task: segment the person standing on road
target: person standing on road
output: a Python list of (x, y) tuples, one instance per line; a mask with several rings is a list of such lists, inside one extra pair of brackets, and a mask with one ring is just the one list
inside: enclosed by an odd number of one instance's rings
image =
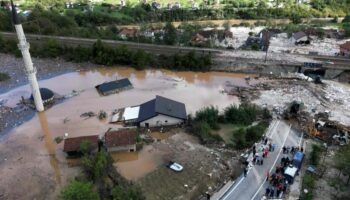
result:
[(247, 168), (244, 168), (244, 177), (248, 176), (247, 175), (247, 170), (248, 172)]
[(269, 176), (269, 171), (267, 171), (266, 176), (266, 181), (269, 181), (270, 175)]

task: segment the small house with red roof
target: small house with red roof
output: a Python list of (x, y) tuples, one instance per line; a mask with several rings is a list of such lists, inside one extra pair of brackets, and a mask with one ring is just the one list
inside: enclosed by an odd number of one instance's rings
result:
[(105, 134), (104, 138), (105, 146), (108, 152), (125, 151), (136, 151), (136, 129), (119, 129), (121, 130), (111, 131), (107, 131)]
[(88, 136), (84, 136), (71, 138), (66, 138), (64, 141), (64, 146), (63, 151), (67, 153), (68, 155), (72, 155), (81, 153), (80, 151), (80, 147), (83, 142), (89, 142), (90, 146), (91, 144), (90, 148), (94, 151), (95, 151), (98, 149), (99, 143), (99, 136), (97, 135), (92, 135)]
[(340, 55), (349, 57), (350, 55), (350, 41), (348, 41), (345, 43), (340, 45)]

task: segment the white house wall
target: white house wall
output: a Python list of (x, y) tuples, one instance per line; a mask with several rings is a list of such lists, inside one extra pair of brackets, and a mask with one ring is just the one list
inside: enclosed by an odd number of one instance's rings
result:
[(155, 127), (160, 126), (175, 125), (180, 124), (184, 122), (184, 120), (160, 114), (158, 114), (158, 115), (154, 117), (144, 121), (140, 123), (141, 128), (142, 127), (146, 127), (146, 125), (144, 124), (148, 123), (149, 125), (149, 127)]

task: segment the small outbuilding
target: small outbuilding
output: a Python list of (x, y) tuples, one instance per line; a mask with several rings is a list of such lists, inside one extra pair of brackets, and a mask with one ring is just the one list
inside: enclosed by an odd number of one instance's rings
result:
[(64, 141), (64, 146), (63, 151), (67, 153), (69, 155), (76, 155), (81, 153), (80, 151), (80, 147), (82, 143), (86, 141), (87, 143), (88, 141), (91, 146), (90, 147), (93, 151), (98, 149), (99, 143), (99, 136), (97, 135), (93, 135), (89, 136), (85, 136), (70, 138), (66, 138)]
[[(54, 94), (50, 89), (46, 88), (42, 88), (38, 89), (40, 90), (41, 97), (44, 104), (45, 105), (52, 103), (54, 99)], [(33, 93), (30, 97), (30, 100), (33, 101), (34, 101)]]
[(350, 41), (345, 42), (347, 43), (342, 44), (338, 47), (340, 47), (340, 55), (350, 57)]
[(129, 80), (130, 79), (125, 78), (123, 79), (117, 80), (109, 82), (106, 82), (96, 86), (95, 87), (98, 91), (100, 94), (104, 95), (108, 95), (120, 92), (126, 90), (134, 88)]
[(110, 131), (106, 132), (104, 137), (105, 145), (106, 147), (108, 152), (125, 151), (136, 151), (136, 129), (119, 129), (121, 130), (114, 131)]
[(292, 34), (292, 38), (291, 38), (293, 43), (296, 44), (308, 44), (310, 43), (309, 38), (305, 32), (299, 31), (301, 32), (297, 32)]
[(179, 125), (184, 123), (187, 118), (186, 109), (185, 104), (180, 102), (175, 101), (161, 96), (156, 96), (156, 98), (145, 103), (140, 105), (140, 108), (137, 122), (140, 127), (155, 127), (175, 125)]

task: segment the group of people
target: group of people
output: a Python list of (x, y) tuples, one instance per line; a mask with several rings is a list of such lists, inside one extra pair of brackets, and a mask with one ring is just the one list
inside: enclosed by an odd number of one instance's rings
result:
[(270, 176), (268, 172), (267, 176), (267, 180), (269, 184), (269, 185), (266, 189), (265, 193), (265, 197), (279, 197), (282, 192), (285, 193), (287, 189), (288, 183), (285, 179), (284, 176), (284, 169), (280, 164), (278, 167), (277, 165), (275, 172)]
[(253, 158), (252, 163), (255, 164), (259, 165), (263, 165), (263, 158), (269, 157), (268, 156), (269, 152), (273, 152), (275, 150), (276, 146), (276, 145), (271, 143), (266, 137), (263, 141), (264, 141), (259, 148), (257, 152), (257, 146), (255, 143), (254, 146), (252, 148)]
[[(252, 146), (252, 156), (253, 154), (252, 164), (257, 165), (263, 165), (264, 161), (264, 158), (268, 157), (269, 152), (273, 152), (276, 148), (277, 145), (276, 144), (272, 144), (267, 138), (264, 138), (261, 143), (257, 144), (254, 144), (253, 148)], [(244, 172), (244, 176), (246, 176), (249, 168), (249, 162), (246, 162), (245, 165)]]
[(298, 151), (304, 152), (303, 151), (303, 147), (300, 147), (302, 148), (292, 146), (292, 147), (287, 146), (283, 146), (282, 152), (284, 153), (282, 154), (287, 154), (289, 153), (293, 154), (297, 152)]

